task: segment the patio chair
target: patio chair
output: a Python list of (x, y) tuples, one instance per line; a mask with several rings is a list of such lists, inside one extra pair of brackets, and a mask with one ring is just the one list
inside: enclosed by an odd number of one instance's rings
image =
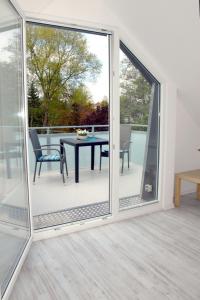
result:
[[(128, 164), (128, 169), (130, 165), (130, 152), (131, 134), (131, 125), (127, 124), (121, 124), (120, 127), (120, 159), (122, 159), (121, 173), (123, 173), (124, 167), (124, 160), (125, 154), (127, 154)], [(100, 146), (100, 171), (101, 169), (102, 161), (102, 157), (109, 157), (109, 151), (107, 150), (102, 150), (102, 146)]]
[[(33, 149), (35, 156), (35, 167), (34, 171), (33, 182), (35, 182), (36, 173), (37, 169), (37, 163), (40, 163), (39, 168), (38, 176), (40, 176), (41, 171), (42, 163), (47, 162), (60, 162), (60, 173), (62, 174), (63, 182), (64, 184), (65, 182), (64, 169), (64, 164), (66, 168), (66, 173), (68, 177), (68, 172), (66, 156), (65, 150), (64, 146), (63, 146), (59, 144), (41, 145), (38, 136), (36, 129), (29, 129), (29, 135), (32, 143)], [(54, 151), (58, 153), (50, 154), (43, 154), (43, 150)], [(62, 147), (62, 151), (61, 151), (54, 147), (56, 147), (57, 146)]]

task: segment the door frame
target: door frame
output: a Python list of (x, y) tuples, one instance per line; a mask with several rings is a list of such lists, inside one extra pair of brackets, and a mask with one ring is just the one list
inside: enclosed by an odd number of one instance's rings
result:
[[(119, 64), (120, 40), (121, 40), (118, 28), (110, 26), (104, 26), (97, 24), (85, 23), (83, 26), (83, 22), (76, 21), (72, 23), (67, 22), (63, 22), (63, 19), (57, 17), (58, 20), (52, 20), (47, 15), (37, 17), (28, 13), (24, 20), (27, 22), (33, 22), (39, 24), (59, 26), (68, 29), (70, 28), (82, 30), (87, 30), (95, 32), (101, 32), (111, 34), (110, 39), (110, 125), (110, 154), (111, 152), (110, 161), (110, 203), (111, 209), (110, 214), (102, 217), (93, 218), (72, 223), (57, 225), (47, 228), (40, 229), (34, 232), (34, 240), (38, 240), (61, 235), (110, 223), (136, 216), (161, 210), (162, 206), (159, 197), (154, 201), (140, 205), (134, 209), (119, 211), (119, 180), (120, 176), (119, 172), (120, 160), (118, 153), (119, 153), (119, 140), (120, 118), (120, 104), (119, 81)], [(162, 82), (159, 76), (155, 76), (159, 81), (161, 86)], [(160, 178), (160, 172), (158, 177)], [(160, 185), (160, 179), (159, 180)]]
[[(168, 173), (173, 174), (174, 170), (174, 164), (175, 154), (174, 147), (168, 147), (168, 145), (175, 145), (175, 132), (174, 128), (176, 120), (176, 109), (175, 105), (177, 97), (176, 93), (177, 89), (164, 72), (140, 46), (133, 36), (122, 29), (112, 26), (99, 23), (83, 21), (55, 16), (51, 16), (44, 14), (27, 12), (23, 19), (26, 21), (33, 21), (53, 25), (58, 25), (69, 28), (73, 28), (112, 33), (111, 39), (110, 60), (110, 107), (111, 111), (110, 120), (110, 134), (111, 140), (110, 142), (111, 150), (110, 171), (113, 175), (110, 180), (111, 206), (111, 214), (104, 217), (89, 219), (82, 222), (72, 223), (39, 230), (33, 234), (34, 240), (38, 240), (98, 226), (137, 216), (146, 214), (164, 209), (173, 208), (173, 187), (174, 181), (172, 176), (168, 178)], [(158, 199), (129, 210), (119, 211), (119, 165), (120, 161), (118, 156), (119, 150), (119, 130), (120, 110), (119, 87), (119, 56), (120, 46), (119, 48), (120, 39), (151, 72), (160, 83), (160, 101), (161, 105), (160, 118), (159, 169), (158, 182), (159, 180), (158, 195)], [(113, 133), (113, 127), (115, 127), (115, 131)]]
[[(90, 218), (85, 220), (79, 221), (72, 223), (66, 223), (45, 228), (34, 231), (34, 235), (40, 232), (44, 232), (57, 230), (63, 228), (68, 228), (74, 225), (84, 225), (89, 222), (97, 221), (102, 220), (109, 219), (113, 216), (114, 212), (117, 212), (118, 204), (116, 206), (116, 201), (113, 201), (113, 191), (116, 191), (117, 187), (112, 175), (114, 169), (118, 168), (117, 163), (119, 159), (116, 148), (116, 142), (118, 139), (118, 134), (113, 135), (113, 124), (114, 120), (118, 120), (116, 116), (120, 113), (116, 107), (116, 102), (114, 106), (113, 98), (117, 99), (119, 96), (118, 90), (113, 87), (117, 84), (113, 82), (119, 79), (118, 78), (114, 65), (118, 65), (118, 61), (113, 55), (113, 48), (116, 47), (116, 39), (113, 38), (114, 33), (112, 29), (99, 28), (95, 26), (86, 26), (75, 24), (66, 23), (55, 21), (26, 16), (25, 23), (34, 23), (38, 25), (55, 26), (60, 27), (67, 30), (81, 31), (90, 32), (98, 35), (98, 33), (107, 34), (108, 36), (108, 43), (109, 51), (108, 55), (109, 63), (109, 122), (109, 149), (110, 153), (109, 162), (109, 201), (110, 211), (107, 215), (99, 217)], [(27, 125), (28, 123), (28, 110), (27, 99), (26, 97), (27, 113)], [(27, 78), (25, 78), (26, 90), (27, 88)], [(30, 166), (28, 170), (30, 178)], [(26, 44), (24, 48), (26, 50)]]
[(28, 240), (25, 245), (22, 253), (18, 261), (14, 270), (11, 278), (4, 294), (1, 299), (1, 290), (0, 293), (0, 299), (5, 300), (7, 300), (10, 296), (12, 292), (13, 287), (22, 267), (25, 260), (29, 252), (32, 243), (33, 237), (33, 225), (31, 205), (30, 188), (30, 182), (28, 170), (29, 169), (28, 150), (27, 144), (28, 140), (27, 119), (27, 104), (25, 100), (26, 98), (26, 65), (25, 50), (26, 40), (25, 42), (26, 35), (25, 20), (24, 15), (17, 3), (13, 0), (8, 0), (9, 3), (18, 14), (22, 21), (22, 108), (24, 113), (23, 118), (24, 131), (25, 151), (25, 155), (24, 159), (25, 163), (26, 178), (27, 192), (29, 211), (30, 231), (30, 235)]

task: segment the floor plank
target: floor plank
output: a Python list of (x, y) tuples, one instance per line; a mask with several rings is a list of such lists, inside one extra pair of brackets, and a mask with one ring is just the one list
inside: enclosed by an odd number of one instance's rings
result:
[(27, 260), (24, 265), (11, 296), (10, 300), (91, 300), (162, 300), (200, 300), (200, 294), (200, 202), (195, 200), (193, 195), (183, 200), (180, 208), (152, 214), (113, 224), (52, 239), (36, 242), (33, 245)]

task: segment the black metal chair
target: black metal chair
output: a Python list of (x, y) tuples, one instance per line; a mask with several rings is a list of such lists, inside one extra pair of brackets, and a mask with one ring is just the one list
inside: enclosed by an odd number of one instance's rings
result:
[[(63, 146), (59, 144), (41, 145), (38, 136), (36, 129), (29, 129), (29, 135), (32, 143), (33, 149), (35, 156), (35, 167), (34, 171), (33, 182), (35, 182), (36, 173), (37, 169), (37, 163), (40, 163), (39, 169), (38, 176), (40, 176), (42, 164), (44, 162), (60, 162), (60, 173), (62, 174), (63, 182), (64, 184), (65, 182), (64, 169), (64, 164), (66, 168), (66, 173), (68, 177), (68, 172), (66, 156), (65, 150), (64, 146)], [(43, 154), (43, 150), (50, 151), (55, 151), (58, 153), (50, 154)], [(61, 151), (56, 148), (55, 149), (56, 145), (63, 148), (62, 154)]]
[[(131, 135), (131, 125), (127, 124), (121, 124), (120, 127), (120, 151), (119, 156), (120, 154), (120, 159), (122, 159), (122, 162), (121, 173), (123, 173), (124, 167), (124, 160), (125, 154), (127, 154), (128, 162), (128, 169), (130, 165), (130, 153)], [(101, 169), (102, 161), (102, 157), (109, 157), (109, 151), (107, 150), (102, 150), (102, 144), (100, 147), (100, 171)]]

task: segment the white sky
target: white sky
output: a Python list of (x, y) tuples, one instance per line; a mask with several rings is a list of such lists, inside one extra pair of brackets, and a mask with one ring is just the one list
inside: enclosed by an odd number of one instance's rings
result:
[(109, 56), (108, 37), (94, 34), (85, 34), (86, 39), (87, 39), (89, 51), (95, 54), (100, 61), (102, 65), (101, 73), (98, 76), (96, 81), (94, 82), (86, 82), (86, 84), (89, 90), (91, 95), (94, 102), (97, 102), (102, 100), (104, 96), (109, 97)]

